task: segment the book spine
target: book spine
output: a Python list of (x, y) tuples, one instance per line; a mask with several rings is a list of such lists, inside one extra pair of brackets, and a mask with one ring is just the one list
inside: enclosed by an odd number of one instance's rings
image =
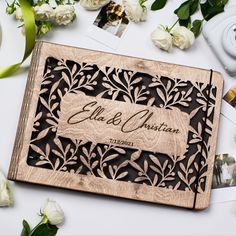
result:
[(34, 48), (32, 55), (32, 60), (30, 66), (25, 92), (21, 109), (16, 136), (16, 137), (13, 150), (12, 157), (8, 173), (8, 179), (11, 180), (16, 180), (18, 171), (19, 159), (22, 150), (24, 139), (25, 132), (25, 128), (27, 123), (29, 113), (30, 103), (33, 93), (34, 84), (35, 78), (35, 71), (38, 65), (40, 53), (40, 49), (42, 45), (42, 42), (37, 42)]

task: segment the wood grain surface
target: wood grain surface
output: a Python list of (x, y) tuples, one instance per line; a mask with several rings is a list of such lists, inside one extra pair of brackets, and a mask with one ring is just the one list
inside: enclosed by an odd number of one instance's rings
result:
[[(195, 195), (196, 181), (198, 181), (200, 187), (197, 194), (195, 209), (205, 209), (209, 203), (218, 128), (223, 84), (222, 74), (214, 71), (212, 77), (212, 83), (210, 88), (210, 70), (189, 67), (130, 57), (102, 52), (53, 44), (44, 42), (38, 42), (35, 47), (33, 55), (16, 137), (8, 178), (12, 180), (27, 182), (108, 195), (189, 208), (193, 208)], [(84, 165), (88, 167), (88, 171), (83, 173), (77, 173), (73, 170), (67, 171), (68, 157), (54, 158), (50, 167), (46, 163), (45, 167), (29, 162), (35, 157), (28, 154), (42, 153), (38, 156), (45, 161), (50, 161), (50, 155), (57, 153), (45, 143), (40, 142), (40, 138), (46, 138), (58, 128), (58, 133), (55, 137), (64, 136), (74, 139), (83, 139), (95, 142), (108, 144), (106, 134), (110, 132), (106, 126), (100, 125), (93, 121), (83, 126), (81, 130), (77, 127), (70, 132), (64, 122), (75, 110), (76, 106), (70, 106), (74, 103), (81, 105), (95, 98), (78, 97), (80, 93), (73, 92), (72, 97), (67, 97), (64, 102), (62, 92), (55, 90), (61, 97), (62, 105), (57, 114), (60, 118), (56, 128), (47, 128), (42, 132), (38, 131), (37, 138), (33, 135), (36, 122), (35, 118), (39, 119), (39, 97), (44, 96), (42, 90), (42, 83), (49, 81), (46, 77), (45, 64), (51, 58), (56, 58), (83, 64), (96, 65), (101, 73), (108, 73), (107, 68), (118, 68), (136, 73), (152, 75), (149, 86), (154, 88), (157, 93), (156, 98), (160, 100), (161, 107), (146, 106), (151, 112), (156, 113), (156, 124), (164, 121), (174, 129), (179, 129), (181, 135), (176, 139), (173, 133), (161, 134), (142, 130), (138, 137), (139, 141), (135, 144), (135, 148), (153, 152), (147, 154), (149, 160), (142, 159), (142, 163), (137, 163), (137, 157), (133, 154), (126, 160), (120, 164), (125, 168), (134, 168), (116, 175), (114, 166), (108, 165), (110, 171), (101, 173), (101, 169), (107, 166), (102, 166), (98, 169), (99, 163), (94, 164), (96, 173), (87, 162), (83, 160), (82, 155), (76, 157), (82, 161)], [(198, 146), (203, 145), (207, 146), (207, 153), (200, 153), (204, 158), (204, 165), (198, 166), (197, 170), (202, 176), (192, 173), (192, 169), (188, 165), (194, 165), (194, 155), (188, 157), (184, 155), (184, 149), (189, 152), (191, 142), (198, 139), (193, 135), (188, 137), (190, 143), (184, 142), (188, 134), (196, 132), (189, 126), (189, 119), (194, 116), (195, 105), (190, 114), (183, 113), (187, 102), (194, 102), (205, 96), (208, 88), (213, 95), (200, 106), (203, 114), (208, 102), (210, 102), (210, 119), (206, 119), (207, 126), (198, 125), (199, 132), (203, 130), (209, 133), (207, 141), (200, 140)], [(134, 89), (130, 87), (132, 97), (137, 98), (136, 104), (131, 104), (124, 101), (100, 98), (94, 99), (109, 108), (114, 103), (114, 108), (118, 113), (121, 109), (125, 114), (125, 119), (145, 106), (139, 97), (134, 95)], [(167, 102), (169, 94), (160, 95), (164, 90), (160, 91), (160, 86), (171, 89), (168, 83), (174, 86), (188, 83), (192, 91), (200, 90), (192, 96), (185, 91), (179, 92), (173, 88), (169, 102)], [(171, 166), (162, 158), (158, 164), (156, 152), (165, 153), (172, 157), (171, 161), (179, 164), (170, 172)], [(131, 140), (134, 144), (137, 137), (122, 135), (118, 132), (111, 137), (116, 140)], [(172, 172), (181, 180), (176, 182), (175, 186), (165, 184)], [(137, 176), (130, 182), (128, 172), (137, 175), (134, 171), (142, 168), (136, 172), (144, 179), (144, 184), (138, 183)], [(69, 80), (65, 78), (65, 73), (56, 78), (58, 72), (56, 71), (53, 79), (65, 81), (71, 83), (73, 75)], [(191, 98), (176, 105), (171, 104), (174, 100), (187, 95)], [(129, 145), (116, 145), (123, 147), (124, 153)], [(169, 78), (170, 82), (162, 82), (162, 78)], [(45, 144), (45, 151), (39, 148)], [(53, 91), (52, 93), (50, 102), (53, 102)], [(86, 85), (86, 91), (92, 90)], [(111, 114), (115, 110), (111, 110), (107, 113)], [(70, 73), (75, 73), (72, 67)], [(99, 134), (103, 129), (104, 135)], [(165, 178), (160, 180), (161, 174)], [(72, 153), (73, 147), (68, 152)], [(157, 167), (151, 167), (154, 163)], [(149, 171), (155, 171), (148, 175)], [(200, 184), (204, 181), (204, 187)], [(74, 90), (72, 85), (69, 89)], [(92, 145), (94, 151), (96, 146)], [(117, 132), (114, 128), (112, 132)], [(200, 163), (196, 158), (196, 163)], [(174, 105), (175, 109), (170, 108)], [(63, 64), (63, 60), (59, 63)]]

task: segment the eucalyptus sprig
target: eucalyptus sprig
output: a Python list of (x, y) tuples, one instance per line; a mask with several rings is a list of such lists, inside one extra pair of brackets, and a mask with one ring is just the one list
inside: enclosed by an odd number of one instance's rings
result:
[[(184, 2), (174, 11), (174, 12), (178, 18), (179, 25), (185, 27), (189, 29), (194, 33), (195, 37), (196, 37), (200, 34), (202, 26), (202, 23), (209, 20), (215, 16), (216, 15), (224, 11), (225, 6), (228, 2), (228, 0), (188, 0)], [(167, 2), (167, 0), (155, 0), (151, 6), (151, 10), (155, 11), (164, 8)], [(192, 16), (199, 10), (200, 10), (202, 15), (202, 19), (195, 19), (193, 22)]]

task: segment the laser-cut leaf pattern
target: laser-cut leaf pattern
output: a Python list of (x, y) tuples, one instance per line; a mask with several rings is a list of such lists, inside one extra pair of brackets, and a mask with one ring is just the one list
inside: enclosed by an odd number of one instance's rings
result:
[[(37, 110), (35, 116), (27, 163), (30, 165), (75, 174), (92, 175), (96, 177), (131, 182), (153, 186), (178, 190), (195, 191), (197, 174), (199, 171), (198, 186), (198, 192), (204, 192), (205, 188), (207, 165), (207, 158), (210, 147), (208, 143), (211, 136), (216, 93), (216, 88), (211, 85), (209, 100), (208, 93), (209, 87), (205, 84), (188, 81), (183, 81), (179, 78), (170, 78), (160, 75), (154, 75), (115, 68), (104, 67), (100, 68), (96, 65), (52, 58), (48, 58), (45, 67), (45, 71), (42, 81)], [(98, 96), (108, 99), (140, 104), (173, 110), (178, 109), (189, 114), (190, 120), (188, 139), (188, 146), (184, 156), (171, 156), (161, 153), (154, 153), (104, 144), (94, 144), (90, 142), (81, 140), (74, 140), (57, 136), (57, 126), (60, 115), (60, 102), (67, 93), (76, 93), (81, 91), (90, 96)], [(203, 133), (207, 102), (209, 102), (204, 137)]]

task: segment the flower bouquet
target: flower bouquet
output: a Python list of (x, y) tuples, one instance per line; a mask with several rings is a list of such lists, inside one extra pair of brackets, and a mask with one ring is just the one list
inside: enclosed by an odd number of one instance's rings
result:
[[(65, 26), (72, 22), (75, 19), (76, 15), (75, 10), (73, 4), (69, 1), (59, 0), (55, 0), (55, 5), (50, 4), (48, 0), (40, 0), (36, 1), (30, 0), (29, 2), (32, 7), (33, 13), (34, 13), (37, 36), (42, 36), (49, 32), (53, 27), (54, 25)], [(15, 13), (15, 18), (22, 23), (20, 27), (22, 27), (22, 32), (25, 33), (24, 22), (22, 11), (20, 4), (17, 0), (14, 0), (10, 5), (8, 2), (6, 10), (7, 14), (11, 15)]]

